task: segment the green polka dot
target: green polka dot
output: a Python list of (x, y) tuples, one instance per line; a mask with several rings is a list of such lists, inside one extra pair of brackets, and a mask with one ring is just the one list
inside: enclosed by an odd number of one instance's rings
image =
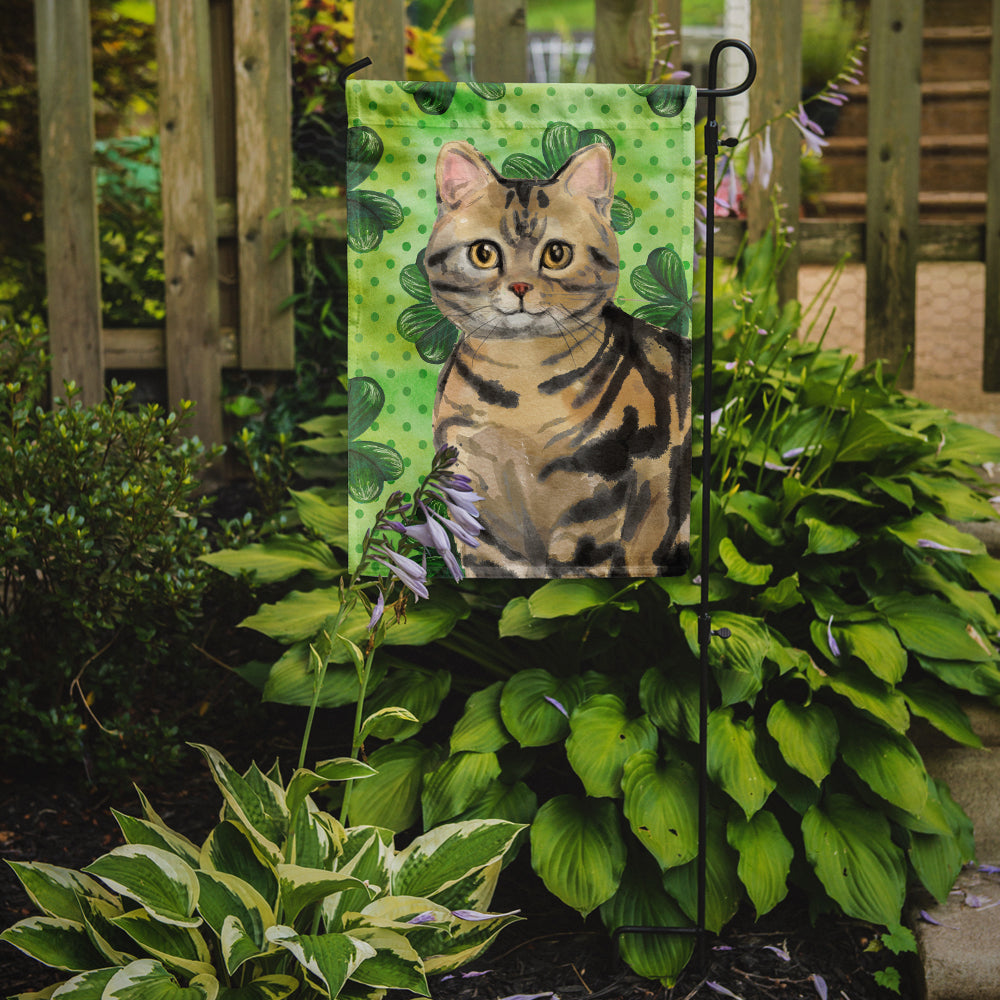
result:
[(360, 258), (355, 260), (354, 265), (356, 269), (360, 269), (364, 266), (364, 262)]
[(633, 144), (634, 148), (638, 148), (637, 149), (642, 147), (642, 140), (640, 139), (634, 139)]
[(659, 196), (658, 192), (652, 189), (649, 193), (650, 200), (657, 200)]
[(387, 118), (385, 121), (385, 126), (389, 128), (390, 128), (394, 127), (394, 122), (391, 118)]
[(377, 110), (378, 106), (377, 102), (371, 101), (368, 104), (369, 109), (373, 111)]
[(622, 155), (617, 158), (617, 163), (620, 165), (624, 165), (628, 162), (626, 157)]
[(405, 422), (402, 424), (402, 428), (404, 432), (409, 432), (411, 429), (411, 425), (409, 422)]
[(666, 181), (669, 183), (673, 183), (675, 179), (675, 175), (672, 173), (667, 173), (665, 176)]
[(675, 214), (675, 210), (669, 207), (665, 209), (665, 215), (669, 218), (673, 218)]
[(642, 174), (638, 173), (634, 173), (633, 178), (634, 182), (638, 183), (642, 183)]
[(650, 156), (649, 162), (651, 166), (656, 166), (659, 162), (658, 156)]
[(418, 378), (428, 378), (428, 373), (426, 369), (422, 368), (418, 371)]
[[(364, 518), (365, 514), (365, 511), (361, 509), (357, 509), (355, 512), (355, 517), (359, 519)], [(363, 547), (360, 545), (357, 546), (357, 551), (361, 552)]]
[(585, 88), (585, 95), (588, 97), (592, 97), (594, 93), (594, 91), (592, 87), (589, 87)]
[(665, 143), (667, 148), (670, 149), (675, 148), (676, 144), (675, 140), (672, 138), (668, 138)]
[(408, 242), (403, 242), (401, 247), (404, 252), (409, 252), (411, 248), (411, 244)]
[(370, 284), (374, 287), (379, 286), (379, 278), (376, 276), (372, 276), (370, 279)]
[(515, 96), (522, 96), (523, 92), (523, 88), (518, 86), (514, 88), (513, 92)]
[(427, 226), (424, 224), (420, 224), (417, 228), (420, 235), (426, 234), (427, 230)]
[(418, 119), (417, 123), (417, 127), (420, 129), (425, 129), (426, 127), (426, 122), (422, 119)]
[(400, 141), (402, 146), (409, 146), (411, 142), (410, 136), (403, 136)]
[(691, 158), (688, 156), (686, 156), (682, 158), (682, 164), (685, 166), (690, 166), (691, 162)]
[(570, 104), (567, 109), (570, 114), (575, 114), (578, 109), (576, 104)]
[(642, 244), (637, 242), (633, 244), (633, 251), (639, 254), (642, 250)]
[(682, 124), (682, 131), (690, 131), (693, 127), (691, 121), (684, 121)]
[(387, 163), (391, 163), (394, 162), (394, 158), (393, 154), (389, 153), (387, 154), (386, 154), (384, 158)]
[(425, 415), (428, 411), (428, 406), (425, 404), (420, 404), (418, 407), (418, 411), (421, 415)]
[(426, 450), (428, 446), (427, 441), (423, 440), (418, 441), (418, 448), (421, 450)]
[(610, 105), (605, 104), (601, 106), (600, 110), (602, 114), (606, 115), (610, 113)]
[(386, 441), (386, 445), (391, 448), (396, 448), (396, 442), (395, 440), (390, 438)]
[(405, 361), (409, 361), (411, 358), (411, 352), (405, 350), (401, 358)]
[(404, 206), (402, 209), (402, 213), (406, 218), (410, 215), (412, 211), (409, 206)]
[(620, 131), (625, 131), (627, 125), (623, 122), (619, 122), (616, 127)]
[(474, 110), (475, 106), (472, 102), (467, 102), (465, 105), (465, 110), (470, 113)]
[(390, 188), (388, 188), (385, 193), (389, 197), (394, 197), (395, 193), (394, 189)]
[(452, 129), (459, 129), (459, 122), (456, 120), (451, 120), (449, 123), (449, 127)]
[(659, 131), (659, 123), (655, 122), (649, 122), (649, 129), (652, 131)]
[(517, 120), (514, 124), (514, 128), (517, 130), (522, 130), (524, 126), (523, 127), (523, 122)]
[(502, 137), (497, 140), (498, 147), (499, 146), (502, 148), (507, 146), (507, 139)]
[(370, 359), (373, 361), (378, 361), (380, 356), (378, 352), (377, 351), (373, 351), (370, 355)]
[(395, 334), (389, 332), (386, 336), (386, 341), (389, 343), (393, 343), (396, 338)]
[(393, 90), (393, 85), (391, 83), (384, 85), (384, 93), (391, 94)]
[(375, 312), (370, 313), (370, 317), (373, 322), (377, 322), (379, 319), (379, 313)]
[(539, 105), (535, 104), (531, 104), (530, 109), (532, 114), (538, 114), (540, 110)]
[(484, 130), (488, 130), (492, 127), (489, 121), (485, 120), (481, 122), (481, 128)]
[(391, 294), (387, 295), (386, 300), (387, 304), (393, 304), (395, 301), (395, 296)]
[(394, 369), (388, 368), (385, 373), (387, 378), (394, 378), (396, 373)]
[(644, 113), (644, 109), (642, 105), (637, 104), (633, 108), (633, 112), (637, 115), (641, 115)]
[(354, 301), (355, 303), (360, 305), (363, 301), (363, 296), (359, 294), (354, 296)]
[(537, 136), (532, 138), (530, 144), (533, 148), (537, 148), (541, 145), (541, 141)]
[(658, 227), (655, 225), (651, 225), (648, 230), (649, 234), (655, 236), (658, 232)]
[(394, 414), (396, 409), (395, 405), (390, 403), (386, 406), (386, 410), (387, 414)]
[(546, 92), (549, 96), (555, 96), (556, 94), (556, 90), (552, 87), (548, 87), (546, 91)]
[(410, 171), (404, 171), (401, 175), (401, 177), (404, 182), (408, 182), (411, 177)]
[(402, 462), (404, 468), (408, 468), (412, 465), (412, 460), (408, 457), (404, 456)]
[(426, 189), (419, 189), (417, 193), (418, 197), (422, 199), (427, 197), (427, 193)]
[[(410, 396), (413, 390), (408, 386), (404, 386), (402, 391), (404, 396)], [(408, 356), (404, 355), (404, 360), (406, 360)]]
[[(426, 154), (420, 153), (417, 157), (417, 162), (422, 164), (426, 163), (427, 159)], [(441, 138), (436, 137), (436, 141), (439, 143)]]
[(628, 92), (624, 87), (619, 87), (616, 94), (620, 97), (624, 97), (627, 96)]
[(354, 340), (359, 343), (364, 340), (364, 334), (360, 332), (355, 335)]
[(497, 106), (497, 110), (502, 114), (506, 112), (507, 108), (506, 104), (501, 102)]

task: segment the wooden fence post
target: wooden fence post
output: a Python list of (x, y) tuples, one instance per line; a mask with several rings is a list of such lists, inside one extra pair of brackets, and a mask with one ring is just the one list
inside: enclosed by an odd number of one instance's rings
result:
[(62, 395), (64, 381), (75, 381), (81, 389), (80, 400), (88, 406), (100, 402), (104, 394), (97, 204), (94, 158), (93, 86), (89, 0), (35, 0), (42, 167), (44, 184), (44, 220), (50, 352), (52, 356), (51, 384), (53, 395)]
[(870, 14), (869, 84), (866, 237), (866, 307), (865, 360), (885, 359), (894, 369), (900, 368), (900, 388), (913, 387), (916, 307), (916, 273), (919, 215), (919, 181), (923, 0), (872, 0)]
[(223, 438), (220, 383), (218, 266), (209, 17), (207, 0), (160, 0), (157, 6), (156, 32), (159, 82), (162, 192), (164, 223), (164, 265), (166, 281), (166, 349), (168, 396), (171, 405), (184, 398), (198, 402), (191, 430), (204, 441), (218, 444)]
[(394, 80), (406, 80), (405, 55), (405, 0), (355, 0), (355, 59), (367, 56), (373, 60), (373, 65), (355, 74), (359, 78)]
[[(751, 38), (760, 72), (753, 87), (749, 91), (750, 129), (753, 133), (766, 122), (797, 106), (801, 98), (801, 62), (802, 6), (799, 0), (762, 0), (751, 7)], [(761, 238), (774, 220), (773, 201), (779, 202), (779, 225), (790, 229), (793, 242), (777, 280), (779, 299), (785, 301), (796, 298), (798, 293), (798, 270), (800, 262), (799, 229), (801, 134), (794, 124), (786, 118), (779, 118), (771, 127), (774, 166), (768, 187), (762, 188), (757, 178), (747, 194), (748, 235), (752, 241)]]
[(991, 73), (990, 91), (986, 229), (985, 249), (986, 271), (985, 315), (983, 366), (983, 390), (989, 392), (1000, 391), (1000, 0), (993, 0), (992, 11)]
[(525, 81), (527, 72), (527, 44), (524, 0), (475, 0), (474, 9), (475, 33), (475, 58), (474, 67), (476, 79), (480, 81)]
[[(294, 291), (289, 216), (292, 165), (291, 138), (290, 8), (287, 0), (250, 0), (233, 5), (235, 87), (236, 91), (237, 227), (240, 290), (239, 335), (240, 365), (246, 369), (292, 369), (295, 365), (293, 312), (282, 305)], [(275, 248), (284, 241), (286, 247), (275, 256)]]
[(650, 3), (657, 0), (595, 0), (594, 61), (597, 83), (645, 83), (649, 68), (651, 40), (649, 28)]

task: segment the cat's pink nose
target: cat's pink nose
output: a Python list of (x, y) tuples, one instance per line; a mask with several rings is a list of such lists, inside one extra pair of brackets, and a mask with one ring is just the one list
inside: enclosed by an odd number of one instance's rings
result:
[(527, 292), (533, 288), (532, 284), (521, 282), (516, 282), (509, 285), (510, 290), (519, 298), (523, 299)]

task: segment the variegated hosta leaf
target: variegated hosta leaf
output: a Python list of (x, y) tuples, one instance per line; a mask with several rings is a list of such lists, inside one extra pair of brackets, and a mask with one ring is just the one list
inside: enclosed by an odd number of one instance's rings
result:
[(500, 860), (510, 848), (522, 826), (501, 820), (483, 820), (446, 824), (418, 837), (394, 858), (391, 884), (393, 893), (431, 898), (467, 876)]
[(571, 767), (581, 780), (588, 796), (618, 798), (622, 795), (621, 787), (623, 767), (627, 759), (639, 750), (654, 750), (658, 741), (658, 730), (646, 714), (633, 720), (627, 716), (624, 703), (617, 695), (592, 695), (572, 712), (570, 723), (571, 733), (566, 742), (566, 754)]
[[(224, 927), (228, 919), (238, 920), (243, 936), (249, 937), (257, 953), (266, 950), (264, 931), (276, 922), (272, 908), (262, 896), (249, 884), (234, 876), (223, 873), (198, 871), (200, 894), (198, 907), (201, 914), (218, 937), (222, 940)], [(229, 954), (227, 950), (227, 969), (231, 975), (237, 966), (229, 964)]]
[(279, 845), (287, 832), (288, 816), (284, 791), (280, 786), (253, 769), (245, 776), (239, 775), (217, 751), (209, 746), (194, 744), (206, 757), (216, 783), (228, 807), (250, 833), (268, 859), (276, 863), (280, 857)]
[(299, 935), (289, 926), (277, 925), (266, 932), (269, 941), (289, 951), (306, 971), (311, 979), (326, 989), (331, 997), (337, 996), (347, 980), (364, 960), (375, 957), (375, 949), (365, 942), (342, 933), (332, 933), (320, 935)]
[(160, 922), (150, 916), (145, 910), (138, 909), (114, 918), (111, 922), (123, 931), (148, 953), (159, 959), (169, 967), (181, 970), (190, 975), (209, 974), (213, 972), (209, 950), (203, 937), (195, 929)]
[(453, 819), (481, 796), (487, 787), (500, 775), (501, 769), (495, 753), (489, 752), (461, 752), (450, 756), (434, 771), (426, 776), (421, 798), (424, 826), (432, 827), (444, 821)]
[(353, 758), (338, 758), (318, 763), (313, 771), (303, 768), (296, 771), (289, 782), (285, 796), (286, 807), (290, 815), (294, 815), (308, 796), (330, 782), (371, 777), (377, 773), (375, 769), (364, 763)]
[(219, 982), (210, 974), (196, 976), (187, 987), (180, 986), (174, 976), (158, 962), (147, 959), (139, 960), (120, 970), (109, 981), (102, 996), (102, 1000), (218, 1000)]
[(159, 848), (174, 854), (193, 867), (197, 866), (200, 852), (198, 847), (187, 838), (164, 826), (150, 821), (129, 816), (113, 809), (111, 810), (128, 844), (142, 844)]
[(385, 892), (389, 886), (392, 849), (391, 832), (372, 827), (355, 827), (348, 830), (337, 868), (343, 875), (351, 875), (366, 884), (367, 888), (346, 889), (323, 900), (322, 906), (324, 925), (327, 930), (345, 929), (342, 925), (343, 915), (348, 912), (361, 910), (369, 904), (372, 891)]
[(625, 764), (622, 783), (624, 794), (624, 813), (636, 837), (656, 860), (662, 870), (686, 863), (696, 856), (698, 848), (697, 782), (690, 765), (678, 760), (661, 761), (653, 750), (635, 753)]
[(0, 933), (0, 941), (5, 941), (42, 963), (51, 967), (74, 972), (102, 967), (106, 962), (95, 949), (82, 923), (63, 918), (35, 916), (20, 921)]
[(219, 994), (217, 1000), (284, 1000), (292, 995), (300, 986), (300, 981), (292, 976), (277, 974), (260, 977), (247, 984), (237, 987), (223, 987)]
[(732, 707), (713, 709), (708, 720), (708, 771), (710, 778), (739, 804), (748, 818), (761, 808), (777, 784), (758, 763), (756, 752), (756, 734), (752, 717), (740, 722), (734, 719)]
[(277, 950), (269, 943), (263, 946), (257, 942), (244, 924), (235, 916), (231, 915), (224, 918), (219, 936), (223, 960), (230, 975), (234, 974), (246, 962), (260, 957), (270, 951)]
[(232, 821), (223, 821), (211, 832), (202, 847), (199, 867), (206, 871), (216, 871), (232, 875), (253, 886), (272, 907), (277, 906), (278, 890), (277, 875), (273, 866), (250, 836), (243, 825)]
[[(745, 894), (737, 873), (737, 857), (726, 841), (725, 822), (721, 814), (712, 811), (709, 815), (707, 828), (706, 871), (705, 926), (714, 933), (719, 933), (724, 925), (732, 918)], [(666, 871), (662, 877), (663, 886), (692, 921), (697, 920), (698, 898), (697, 859), (686, 864)]]
[(748, 820), (743, 817), (736, 817), (729, 822), (727, 830), (728, 843), (740, 853), (737, 872), (759, 917), (768, 912), (788, 894), (787, 879), (795, 850), (783, 833), (775, 816), (766, 810), (761, 810)]
[(473, 872), (434, 895), (434, 900), (452, 911), (465, 908), (484, 911), (489, 909), (496, 889), (500, 873), (506, 859), (503, 857), (490, 864)]
[(474, 960), (486, 950), (503, 928), (522, 919), (516, 911), (500, 914), (477, 914), (474, 919), (467, 919), (465, 915), (471, 912), (464, 910), (452, 910), (454, 920), (450, 934), (439, 942), (430, 955), (425, 957), (424, 968), (427, 974), (438, 974), (455, 970)]
[(369, 898), (374, 895), (374, 891), (365, 886), (362, 880), (340, 872), (316, 870), (295, 865), (279, 864), (278, 869), (282, 908), (284, 916), (287, 920), (294, 921), (304, 908), (333, 894), (349, 889), (360, 889), (370, 893)]
[(532, 866), (552, 893), (585, 916), (613, 895), (618, 888), (626, 862), (626, 847), (620, 831), (617, 808), (610, 800), (561, 795), (550, 799), (541, 806), (532, 825), (530, 834)]
[(120, 967), (116, 966), (85, 972), (66, 981), (50, 992), (51, 988), (43, 993), (21, 994), (12, 1000), (30, 997), (50, 997), (54, 1000), (101, 1000), (104, 994), (105, 987), (118, 972)]
[(288, 843), (285, 847), (285, 855), (289, 862), (309, 868), (328, 869), (334, 868), (344, 840), (344, 829), (338, 820), (314, 806), (311, 799), (307, 799), (305, 805), (295, 813)]
[(196, 927), (201, 921), (195, 913), (199, 891), (198, 880), (192, 867), (172, 852), (142, 844), (128, 844), (114, 849), (83, 870), (100, 878), (110, 889), (139, 903), (151, 916), (164, 923), (185, 927)]
[(119, 902), (110, 903), (103, 899), (88, 896), (80, 898), (84, 921), (93, 944), (105, 957), (107, 965), (123, 966), (140, 957), (139, 950), (134, 941), (121, 931), (113, 922), (115, 918), (122, 915), (124, 911)]
[(375, 949), (375, 955), (363, 961), (350, 978), (368, 986), (390, 989), (403, 989), (425, 997), (430, 996), (421, 957), (403, 935), (385, 928), (360, 926), (351, 931), (351, 937), (365, 942)]
[(9, 865), (36, 907), (46, 915), (78, 921), (83, 917), (79, 897), (86, 895), (113, 903), (117, 900), (97, 880), (75, 870), (38, 862), (8, 861)]
[(899, 922), (905, 891), (905, 866), (901, 849), (893, 843), (889, 824), (883, 814), (864, 805), (846, 794), (832, 794), (821, 803), (810, 808), (803, 819), (802, 827), (806, 856), (826, 890), (848, 916), (884, 925), (892, 925)]
[[(660, 927), (688, 927), (692, 923), (663, 888), (653, 860), (637, 856), (630, 859), (617, 892), (600, 907), (601, 919), (610, 933), (621, 927), (645, 926)], [(619, 938), (620, 955), (636, 973), (671, 986), (690, 959), (694, 945), (694, 936), (689, 934), (627, 934)]]
[(839, 737), (839, 731), (833, 712), (826, 706), (818, 702), (803, 705), (778, 699), (772, 706), (767, 719), (767, 731), (777, 741), (784, 759), (791, 767), (808, 777), (818, 786), (830, 772), (835, 758)]

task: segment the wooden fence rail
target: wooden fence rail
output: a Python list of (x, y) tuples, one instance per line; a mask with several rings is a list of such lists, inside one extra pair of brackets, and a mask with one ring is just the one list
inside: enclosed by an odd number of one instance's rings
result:
[[(291, 253), (286, 246), (296, 218), (305, 218), (314, 237), (344, 239), (344, 202), (315, 200), (291, 206), (289, 0), (157, 0), (157, 19), (166, 286), (165, 329), (115, 330), (101, 329), (87, 0), (36, 0), (50, 330), (54, 387), (72, 378), (90, 403), (102, 397), (106, 369), (166, 369), (169, 402), (189, 397), (198, 403), (195, 432), (206, 441), (222, 441), (221, 370), (227, 367), (275, 371), (294, 364), (292, 315), (281, 307), (292, 291)], [(917, 212), (919, 146), (921, 1), (871, 0), (867, 212), (865, 221), (803, 220), (786, 208), (784, 222), (796, 232), (796, 250), (780, 280), (783, 296), (795, 295), (798, 263), (836, 262), (847, 252), (867, 269), (866, 356), (886, 358), (894, 367), (910, 352), (904, 376), (912, 379), (917, 261), (985, 261), (987, 267), (983, 387), (1000, 392), (1000, 155), (1000, 0), (993, 0), (987, 224), (920, 222)], [(750, 101), (751, 130), (798, 102), (802, 0), (753, 0), (750, 41), (756, 49), (760, 69)], [(650, 59), (651, 18), (681, 25), (682, 0), (595, 0), (595, 69), (597, 82), (642, 82)], [(525, 0), (474, 0), (477, 78), (524, 80), (526, 76)], [(722, 256), (732, 254), (745, 227), (757, 235), (773, 217), (772, 199), (797, 207), (800, 136), (787, 118), (772, 127), (776, 167), (767, 190), (750, 189), (746, 222), (725, 219), (715, 246)], [(357, 0), (355, 51), (374, 60), (366, 75), (391, 79), (405, 76), (405, 0)]]

